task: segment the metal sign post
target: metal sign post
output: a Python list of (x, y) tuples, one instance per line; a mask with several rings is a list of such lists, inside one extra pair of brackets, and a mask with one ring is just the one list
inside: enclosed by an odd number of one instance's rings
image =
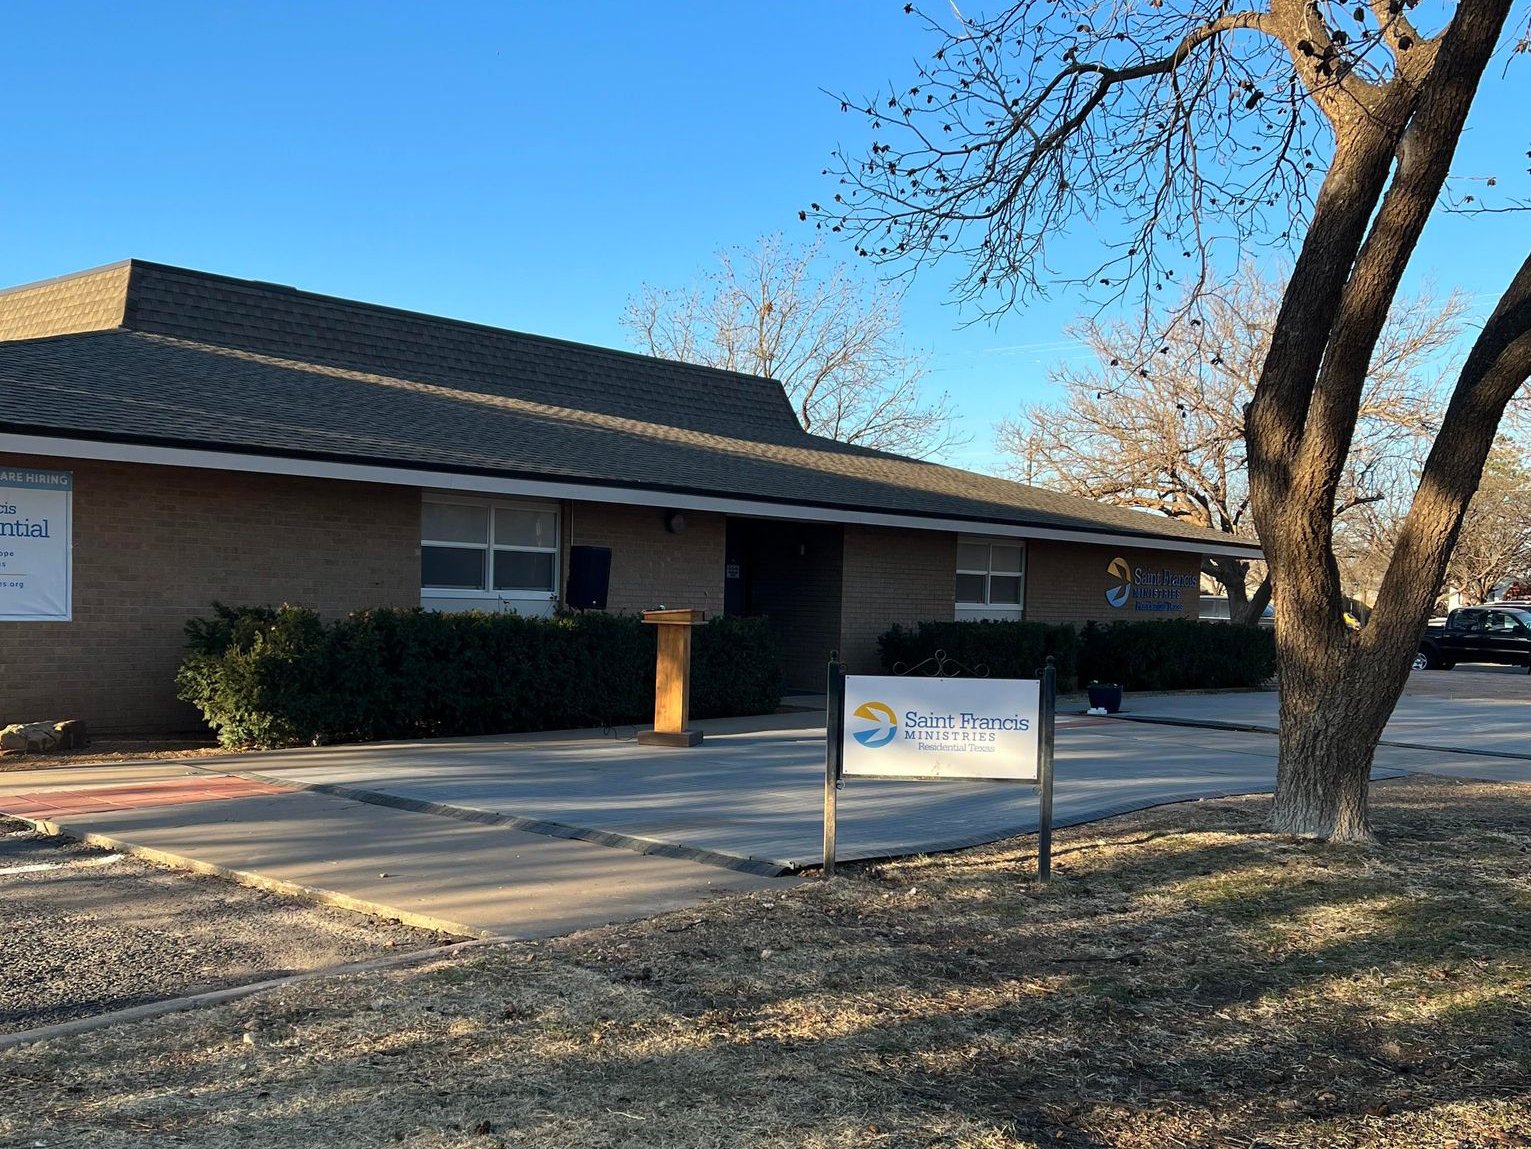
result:
[(838, 652), (833, 652), (828, 666), (826, 696), (827, 737), (826, 744), (822, 877), (828, 879), (834, 875), (835, 869), (837, 822), (837, 795), (840, 784), (844, 696), (844, 667), (838, 660)]
[(1056, 670), (1053, 656), (1048, 656), (1041, 675), (1041, 723), (1039, 757), (1039, 775), (1038, 880), (1045, 883), (1050, 880), (1051, 864), (1056, 686)]
[(968, 679), (941, 672), (949, 661), (938, 651), (935, 674), (925, 677), (847, 676), (836, 652), (829, 661), (826, 684), (826, 739), (822, 876), (827, 880), (835, 874), (838, 791), (847, 773), (847, 694), (861, 728), (855, 730), (849, 767), (850, 776), (913, 780), (1009, 781), (1034, 783), (1039, 789), (1038, 876), (1043, 883), (1051, 879), (1056, 671), (1051, 655), (1035, 679), (994, 680), (981, 677)]

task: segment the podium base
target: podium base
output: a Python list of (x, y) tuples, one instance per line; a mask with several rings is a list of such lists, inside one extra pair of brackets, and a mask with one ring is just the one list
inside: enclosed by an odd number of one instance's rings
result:
[(663, 732), (655, 730), (638, 731), (637, 740), (638, 744), (674, 747), (694, 747), (703, 741), (702, 731), (690, 730), (675, 732)]

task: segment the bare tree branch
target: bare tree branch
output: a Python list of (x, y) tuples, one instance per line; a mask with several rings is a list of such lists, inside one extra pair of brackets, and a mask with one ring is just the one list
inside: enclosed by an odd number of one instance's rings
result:
[[(1248, 264), (1233, 281), (1209, 285), (1199, 301), (1186, 305), (1189, 318), (1147, 348), (1137, 328), (1127, 323), (1085, 319), (1068, 332), (1094, 354), (1093, 364), (1060, 363), (1049, 375), (1064, 393), (1054, 402), (1030, 406), (998, 426), (997, 445), (1018, 478), (1108, 502), (1148, 510), (1243, 538), (1257, 537), (1248, 508), (1244, 412), (1253, 396), (1280, 305), (1281, 287)], [(1444, 401), (1444, 354), (1457, 338), (1467, 301), (1459, 292), (1440, 298), (1426, 291), (1401, 302), (1389, 316), (1367, 374), (1348, 461), (1332, 495), (1337, 537), (1350, 557), (1340, 563), (1348, 594), (1370, 596), (1378, 576), (1371, 563), (1378, 540), (1404, 515)], [(1236, 603), (1246, 601), (1249, 565), (1213, 562), (1206, 567)]]
[(867, 288), (842, 265), (823, 266), (818, 246), (791, 249), (778, 237), (768, 237), (750, 249), (719, 252), (720, 267), (702, 281), (682, 289), (658, 289), (646, 284), (629, 301), (621, 320), (642, 350), (657, 356), (773, 378), (782, 384), (804, 430), (829, 438), (921, 458), (936, 456), (965, 442), (955, 431), (955, 413), (946, 394), (929, 397), (920, 388), (926, 373), (926, 359), (904, 348), (897, 297), (886, 288)]

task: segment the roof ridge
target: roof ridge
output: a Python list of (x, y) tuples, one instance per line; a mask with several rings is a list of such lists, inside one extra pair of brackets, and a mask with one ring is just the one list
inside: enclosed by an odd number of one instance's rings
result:
[(80, 270), (0, 288), (0, 299), (15, 294), (91, 277), (107, 272), (131, 267), (136, 261), (128, 258)]
[[(132, 270), (144, 269), (153, 272), (168, 272), (200, 281), (273, 292), (308, 300), (362, 310), (384, 316), (394, 316), (464, 330), (508, 336), (641, 361), (672, 364), (752, 382), (767, 382), (781, 388), (780, 382), (772, 377), (618, 348), (449, 316), (320, 292), (279, 283), (139, 259), (129, 259), (56, 278), (69, 279), (127, 265)], [(38, 285), (30, 283), (3, 290), (0, 294)]]
[(775, 440), (757, 437), (746, 426), (725, 430), (568, 406), (519, 395), (500, 395), (445, 383), (316, 363), (153, 332), (122, 329), (86, 332), (102, 339), (55, 338), (0, 345), (0, 394), (10, 393), (0, 428), (52, 428), (66, 437), (111, 435), (302, 458), (325, 445), (327, 454), (418, 469), (435, 467), (654, 489), (686, 489), (719, 495), (1057, 529), (1084, 534), (1108, 532), (1258, 552), (1258, 544), (1138, 509), (1119, 507), (1005, 478), (853, 447), (801, 431)]

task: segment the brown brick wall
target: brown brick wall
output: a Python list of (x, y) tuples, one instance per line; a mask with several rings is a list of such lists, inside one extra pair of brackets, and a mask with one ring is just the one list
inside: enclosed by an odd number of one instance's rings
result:
[(956, 556), (956, 536), (947, 533), (847, 525), (844, 532), (843, 605), (841, 624), (841, 656), (851, 673), (878, 673), (880, 669), (876, 638), (895, 622), (906, 625), (927, 620), (951, 620), (954, 616)]
[(1199, 617), (1199, 590), (1197, 578), (1180, 591), (1181, 612), (1153, 612), (1136, 609), (1136, 595), (1122, 608), (1112, 608), (1105, 598), (1106, 591), (1119, 582), (1107, 569), (1113, 560), (1121, 556), (1133, 570), (1165, 570), (1196, 576), (1200, 569), (1199, 555), (1179, 552), (1098, 546), (1074, 543), (1032, 540), (1027, 543), (1027, 570), (1025, 582), (1025, 619), (1038, 622), (1135, 621)]
[(0, 468), (15, 466), (74, 471), (74, 621), (67, 623), (0, 623), (0, 722), (82, 717), (96, 730), (171, 730), (195, 728), (200, 722), (192, 708), (175, 700), (174, 673), (184, 651), (183, 623), (206, 612), (214, 599), (232, 605), (290, 602), (312, 606), (331, 616), (373, 605), (418, 605), (420, 491), (364, 484), (142, 465), (97, 463), (0, 454)]
[(707, 610), (709, 617), (723, 612), (725, 516), (688, 510), (686, 531), (676, 535), (665, 528), (665, 512), (658, 508), (570, 501), (564, 508), (564, 578), (568, 573), (567, 552), (570, 545), (606, 546), (613, 550), (607, 610), (634, 613), (659, 606)]

